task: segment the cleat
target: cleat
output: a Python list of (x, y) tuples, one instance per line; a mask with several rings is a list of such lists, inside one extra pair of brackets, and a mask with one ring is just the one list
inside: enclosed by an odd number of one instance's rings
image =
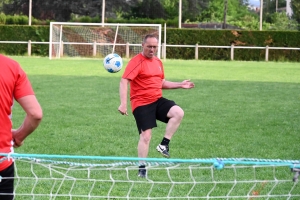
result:
[(156, 148), (156, 150), (162, 154), (162, 156), (167, 157), (165, 158), (170, 158), (170, 155), (168, 151), (169, 151), (169, 147), (168, 146), (159, 144)]
[(145, 166), (143, 165), (141, 166), (139, 166), (138, 175), (138, 177), (145, 178), (147, 176), (147, 172)]

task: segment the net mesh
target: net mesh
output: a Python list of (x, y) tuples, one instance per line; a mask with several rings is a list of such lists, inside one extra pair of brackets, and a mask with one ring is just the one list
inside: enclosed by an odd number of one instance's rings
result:
[(143, 178), (137, 176), (139, 162), (136, 157), (132, 162), (129, 158), (92, 158), (87, 160), (85, 157), (71, 157), (62, 156), (58, 159), (51, 159), (43, 158), (43, 156), (31, 157), (16, 156), (15, 161), (15, 195), (16, 199), (250, 199), (300, 199), (300, 187), (298, 183), (299, 167), (299, 161), (277, 161), (256, 160), (256, 161), (241, 159), (234, 160), (230, 159), (195, 159), (191, 160), (165, 159), (154, 159), (146, 161), (147, 177)]
[(136, 24), (132, 25), (120, 24), (107, 24), (104, 26), (97, 24), (92, 25), (88, 24), (75, 24), (69, 23), (67, 24), (52, 24), (51, 27), (52, 32), (51, 37), (52, 48), (51, 53), (52, 57), (68, 56), (69, 57), (88, 57), (97, 56), (104, 57), (113, 52), (117, 53), (122, 57), (126, 55), (126, 44), (129, 44), (129, 56), (133, 56), (142, 51), (141, 44), (143, 37), (148, 34), (153, 34), (160, 38), (160, 25), (143, 25), (143, 26)]

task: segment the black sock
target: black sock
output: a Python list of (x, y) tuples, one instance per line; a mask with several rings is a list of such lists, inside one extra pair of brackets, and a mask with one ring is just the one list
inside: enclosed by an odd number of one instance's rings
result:
[(170, 140), (164, 137), (161, 143), (161, 145), (163, 145), (168, 146), (170, 141)]
[(146, 166), (143, 164), (141, 165), (139, 165), (139, 169), (145, 169)]

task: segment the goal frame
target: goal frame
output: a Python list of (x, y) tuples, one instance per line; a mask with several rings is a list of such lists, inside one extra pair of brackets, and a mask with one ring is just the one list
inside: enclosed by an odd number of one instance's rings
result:
[[(52, 55), (53, 47), (54, 44), (59, 44), (59, 49), (61, 48), (62, 42), (62, 27), (63, 25), (82, 26), (96, 26), (103, 27), (108, 26), (125, 27), (123, 26), (132, 27), (157, 27), (158, 29), (158, 37), (159, 35), (158, 41), (158, 45), (159, 47), (157, 53), (157, 57), (160, 58), (161, 58), (161, 52), (162, 44), (161, 46), (162, 34), (162, 28), (161, 24), (138, 24), (118, 23), (86, 23), (66, 22), (50, 22), (49, 44), (49, 57), (50, 61), (53, 57)], [(59, 42), (57, 42), (53, 41), (53, 26), (55, 25), (61, 25), (60, 29), (59, 38)], [(142, 44), (129, 44), (135, 46), (140, 45)], [(73, 43), (76, 44), (89, 44), (87, 43)], [(58, 58), (60, 58), (60, 52), (58, 55)]]

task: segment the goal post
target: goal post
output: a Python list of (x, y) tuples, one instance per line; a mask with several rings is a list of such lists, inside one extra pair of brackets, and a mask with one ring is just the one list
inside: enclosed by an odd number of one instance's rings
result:
[(114, 52), (118, 54), (122, 57), (132, 57), (143, 50), (141, 44), (145, 35), (149, 34), (153, 34), (157, 36), (159, 41), (159, 46), (157, 55), (160, 59), (161, 55), (161, 42), (162, 38), (161, 33), (162, 31), (161, 24), (136, 24), (114, 23), (82, 23), (60, 22), (50, 22), (49, 49), (49, 59), (64, 57), (104, 57), (108, 54)]

